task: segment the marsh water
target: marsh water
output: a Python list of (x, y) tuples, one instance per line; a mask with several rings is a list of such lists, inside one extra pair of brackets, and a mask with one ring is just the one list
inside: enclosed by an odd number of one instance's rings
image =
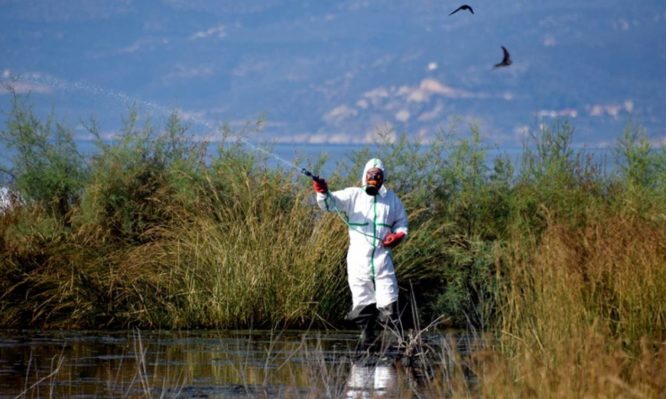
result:
[[(390, 357), (359, 357), (355, 351), (358, 334), (354, 331), (319, 332), (309, 331), (132, 331), (75, 331), (0, 331), (0, 398), (30, 397), (66, 397), (87, 398), (128, 397), (217, 398), (283, 397), (288, 398), (351, 398), (420, 396), (419, 391), (424, 389), (423, 379), (441, 378), (438, 371), (445, 356), (435, 357), (429, 361), (427, 376)], [(450, 344), (451, 336), (437, 333), (426, 338), (429, 347), (437, 352)]]

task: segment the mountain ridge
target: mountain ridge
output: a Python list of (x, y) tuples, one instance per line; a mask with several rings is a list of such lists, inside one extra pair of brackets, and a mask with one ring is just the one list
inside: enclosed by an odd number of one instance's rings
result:
[[(618, 0), (581, 3), (569, 1), (539, 3), (479, 1), (473, 4), (475, 14), (447, 14), (459, 5), (435, 1), (399, 2), (372, 0), (329, 3), (283, 0), (261, 0), (248, 5), (209, 1), (119, 2), (113, 6), (101, 1), (74, 1), (61, 11), (40, 5), (42, 1), (0, 1), (0, 46), (7, 56), (0, 63), (5, 82), (13, 76), (30, 76), (24, 90), (34, 89), (32, 99), (43, 113), (53, 108), (80, 128), (77, 121), (94, 115), (109, 134), (116, 130), (128, 103), (158, 104), (147, 111), (178, 110), (203, 132), (213, 123), (228, 123), (234, 126), (265, 116), (264, 136), (279, 142), (369, 142), (378, 129), (391, 129), (426, 139), (443, 127), (456, 123), (479, 123), (486, 140), (514, 147), (528, 129), (558, 118), (569, 118), (580, 133), (577, 139), (591, 146), (606, 146), (630, 120), (645, 127), (655, 144), (666, 140), (666, 96), (660, 88), (666, 87), (666, 41), (666, 6), (651, 0), (630, 6)], [(510, 50), (514, 63), (509, 67), (493, 71), (493, 65), (501, 60), (503, 44)], [(51, 77), (65, 83), (61, 87), (48, 87)], [(0, 108), (6, 109), (9, 96), (0, 95)]]

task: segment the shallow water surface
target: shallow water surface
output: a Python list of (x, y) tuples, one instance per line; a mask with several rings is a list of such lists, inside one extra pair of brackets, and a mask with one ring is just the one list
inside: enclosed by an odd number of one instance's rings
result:
[[(405, 393), (419, 397), (419, 374), (392, 357), (360, 357), (353, 351), (357, 341), (357, 332), (249, 331), (141, 331), (46, 332), (2, 331), (0, 335), (0, 398), (29, 397), (75, 397), (80, 398), (123, 397), (232, 398), (267, 397), (310, 398), (405, 397)], [(434, 343), (443, 335), (429, 338)]]

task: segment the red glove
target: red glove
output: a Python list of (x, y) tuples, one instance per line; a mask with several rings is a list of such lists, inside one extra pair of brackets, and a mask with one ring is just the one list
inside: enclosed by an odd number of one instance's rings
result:
[(402, 240), (405, 236), (405, 232), (399, 232), (397, 233), (391, 233), (387, 235), (384, 239), (382, 243), (384, 247), (393, 248), (397, 246)]
[(324, 194), (328, 192), (328, 189), (326, 181), (322, 178), (320, 178), (316, 180), (313, 179), (313, 188), (316, 192)]

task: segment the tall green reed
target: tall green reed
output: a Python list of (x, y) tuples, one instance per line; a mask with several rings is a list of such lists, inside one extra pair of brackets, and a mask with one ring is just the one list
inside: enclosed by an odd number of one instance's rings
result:
[[(88, 128), (98, 139), (98, 152), (84, 161), (70, 142), (60, 150), (81, 174), (74, 174), (66, 225), (50, 202), (19, 187), (33, 201), (2, 215), (3, 295), (0, 299), (4, 325), (137, 326), (267, 326), (279, 323), (301, 327), (315, 320), (339, 323), (349, 303), (345, 279), (346, 232), (342, 222), (316, 208), (308, 181), (290, 171), (268, 166), (267, 160), (231, 137), (237, 132), (221, 131), (224, 140), (211, 158), (207, 143), (196, 142), (176, 113), (160, 129), (131, 109), (117, 140), (104, 142), (94, 122)], [(382, 143), (350, 154), (348, 166), (338, 169), (330, 178), (332, 188), (358, 183), (362, 166), (370, 155), (382, 157), (389, 168), (387, 184), (399, 193), (410, 215), (410, 238), (394, 252), (403, 300), (414, 297), (426, 319), (444, 315), (456, 325), (496, 326), (506, 320), (507, 298), (515, 273), (515, 257), (532, 258), (553, 221), (575, 232), (611, 209), (627, 210), (629, 202), (643, 206), (640, 215), (656, 222), (663, 219), (663, 152), (653, 151), (639, 133), (628, 133), (620, 146), (626, 159), (624, 172), (610, 176), (586, 154), (571, 147), (573, 128), (565, 122), (539, 128), (526, 143), (520, 165), (503, 155), (491, 160), (476, 125), (461, 133), (456, 126), (441, 132), (428, 146), (409, 139), (406, 134), (386, 135)], [(19, 101), (9, 121), (28, 120), (33, 127), (42, 125)], [(28, 158), (35, 146), (17, 146), (17, 159)], [(61, 162), (44, 165), (47, 174), (58, 172)], [(19, 180), (32, 172), (16, 168)], [(33, 136), (11, 136), (30, 143)], [(323, 160), (305, 160), (317, 166)], [(642, 203), (634, 198), (653, 198)]]

